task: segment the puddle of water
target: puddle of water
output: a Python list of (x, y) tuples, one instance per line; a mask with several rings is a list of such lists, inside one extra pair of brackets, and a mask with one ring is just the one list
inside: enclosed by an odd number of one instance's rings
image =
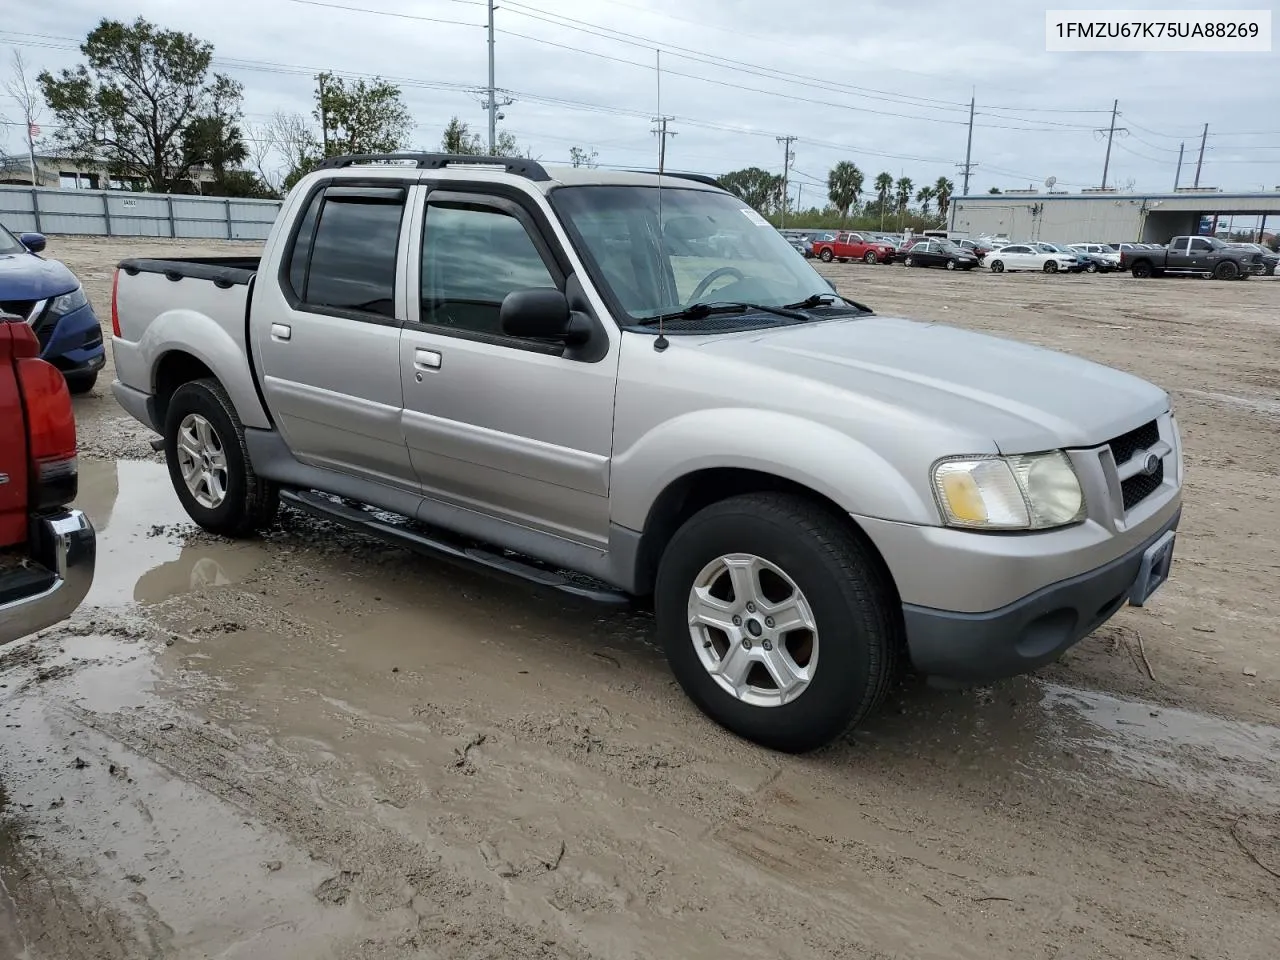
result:
[(208, 586), (232, 583), (248, 575), (261, 561), (261, 555), (251, 547), (192, 539), (196, 530), (174, 493), (166, 467), (162, 464), (132, 461), (89, 461), (82, 464), (77, 505), (88, 514), (98, 534), (98, 560), (93, 584), (84, 606), (120, 607), (134, 601), (149, 603)]

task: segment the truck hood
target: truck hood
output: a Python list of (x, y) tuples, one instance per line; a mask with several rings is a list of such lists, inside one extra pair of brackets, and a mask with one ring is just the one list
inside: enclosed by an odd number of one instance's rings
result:
[(46, 259), (25, 253), (0, 256), (0, 301), (25, 300), (41, 300), (73, 291), (79, 285), (76, 277), (59, 261)]
[(960, 432), (989, 436), (1004, 454), (1101, 444), (1158, 416), (1170, 407), (1167, 393), (1154, 385), (1126, 373), (1059, 352), (939, 324), (876, 316), (807, 324), (708, 340), (703, 347), (799, 380), (814, 380), (847, 393), (854, 404), (858, 396), (903, 408), (935, 422), (954, 425)]

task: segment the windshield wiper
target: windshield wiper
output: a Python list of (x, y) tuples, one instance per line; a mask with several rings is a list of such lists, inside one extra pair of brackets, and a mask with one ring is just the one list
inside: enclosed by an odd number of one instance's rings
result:
[(698, 319), (715, 314), (755, 312), (761, 312), (799, 321), (809, 321), (811, 317), (793, 308), (772, 306), (738, 301), (721, 301), (717, 302), (699, 302), (679, 310), (634, 321), (640, 326), (652, 326), (675, 320), (690, 319)]
[(820, 306), (831, 305), (838, 299), (853, 307), (867, 313), (874, 313), (871, 308), (861, 303), (835, 293), (819, 293), (810, 296), (802, 301), (784, 305), (783, 309), (810, 309)]

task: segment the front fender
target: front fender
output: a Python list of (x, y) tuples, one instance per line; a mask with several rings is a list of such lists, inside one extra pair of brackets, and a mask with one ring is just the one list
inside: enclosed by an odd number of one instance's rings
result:
[(712, 468), (749, 469), (787, 479), (820, 493), (850, 513), (910, 523), (938, 524), (937, 506), (886, 460), (850, 436), (816, 422), (791, 414), (739, 408), (719, 408), (688, 413), (659, 424), (625, 450), (614, 454), (611, 476), (611, 522), (633, 530), (642, 531), (652, 506), (665, 488), (685, 475)]
[(139, 359), (145, 367), (148, 392), (155, 395), (157, 373), (164, 357), (176, 351), (190, 355), (205, 365), (225, 388), (243, 424), (248, 427), (270, 428), (271, 422), (259, 399), (244, 344), (239, 342), (220, 324), (205, 314), (189, 309), (177, 308), (160, 313), (147, 327), (136, 348)]

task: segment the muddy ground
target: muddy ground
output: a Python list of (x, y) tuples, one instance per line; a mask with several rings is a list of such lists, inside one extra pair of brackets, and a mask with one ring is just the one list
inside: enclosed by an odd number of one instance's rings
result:
[[(881, 310), (988, 330), (1100, 359), (1158, 382), (1174, 394), (1188, 457), (1186, 506), (1173, 577), (1148, 609), (1125, 612), (1043, 674), (978, 690), (939, 693), (906, 678), (879, 715), (834, 747), (800, 758), (771, 754), (724, 734), (689, 706), (664, 666), (645, 613), (590, 608), (413, 556), (291, 513), (262, 539), (232, 544), (194, 531), (177, 504), (162, 464), (109, 396), (109, 376), (77, 406), (82, 435), (81, 502), (100, 530), (99, 574), (87, 603), (71, 622), (0, 651), (0, 785), (4, 793), (0, 862), (0, 955), (38, 960), (96, 958), (792, 958), (1273, 960), (1280, 955), (1280, 601), (1280, 283), (969, 274), (851, 265), (828, 268), (844, 292)], [(76, 270), (105, 319), (112, 263), (124, 255), (172, 249), (171, 243), (54, 239), (49, 250)]]

